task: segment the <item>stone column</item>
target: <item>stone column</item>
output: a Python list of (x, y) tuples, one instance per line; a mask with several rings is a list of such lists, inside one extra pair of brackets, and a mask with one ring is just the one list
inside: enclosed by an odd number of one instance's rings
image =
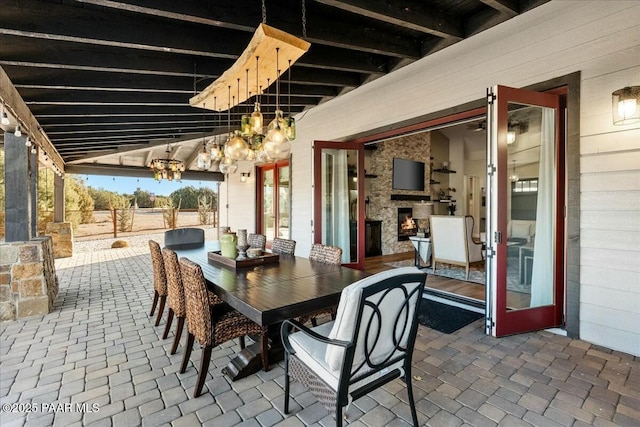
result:
[(5, 242), (30, 241), (32, 236), (31, 225), (31, 204), (28, 163), (29, 149), (25, 146), (26, 136), (17, 137), (12, 133), (6, 131), (4, 135), (5, 157)]
[(38, 185), (38, 153), (31, 153), (31, 148), (28, 148), (29, 164), (29, 177), (31, 194), (30, 192), (31, 206), (31, 235), (35, 238), (38, 234)]
[(53, 221), (57, 223), (64, 222), (65, 220), (65, 201), (64, 180), (62, 176), (54, 175), (54, 217)]

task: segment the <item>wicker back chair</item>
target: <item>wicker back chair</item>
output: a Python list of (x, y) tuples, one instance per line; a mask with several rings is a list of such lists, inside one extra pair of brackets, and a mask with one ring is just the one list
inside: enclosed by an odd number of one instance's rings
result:
[(259, 248), (264, 251), (266, 244), (266, 236), (262, 234), (260, 234), (250, 233), (247, 238), (248, 244), (249, 242), (250, 247), (255, 248)]
[[(319, 244), (314, 244), (311, 249), (309, 257), (311, 261), (324, 263), (326, 264), (341, 265), (342, 249), (338, 247)], [(317, 326), (317, 317), (324, 315), (330, 315), (332, 319), (335, 318), (336, 311), (336, 307), (333, 306), (311, 312), (299, 317), (295, 320), (303, 324), (310, 320), (313, 326)]]
[(295, 253), (296, 241), (294, 240), (278, 238), (274, 238), (272, 242), (271, 251), (274, 253), (292, 255)]
[(340, 265), (342, 256), (342, 249), (336, 246), (332, 246), (316, 243), (312, 245), (309, 257), (310, 260), (323, 263)]
[(151, 318), (153, 316), (158, 302), (160, 303), (155, 325), (155, 327), (159, 325), (167, 298), (167, 281), (163, 258), (160, 246), (158, 243), (153, 240), (149, 240), (149, 246), (151, 254), (153, 273), (154, 297), (150, 314)]
[(405, 267), (382, 272), (358, 281), (344, 289), (341, 295), (336, 321), (310, 329), (297, 322), (287, 320), (282, 324), (281, 334), (285, 351), (285, 379), (284, 414), (289, 413), (290, 377), (304, 385), (335, 416), (336, 426), (342, 426), (342, 412), (345, 405), (400, 377), (405, 381), (413, 426), (418, 427), (418, 422), (411, 382), (412, 355), (418, 328), (418, 305), (421, 299), (427, 275), (412, 267)]
[(205, 240), (204, 230), (199, 228), (181, 228), (179, 229), (169, 230), (164, 233), (165, 246), (188, 245), (192, 245), (203, 244)]
[(181, 366), (180, 373), (185, 373), (195, 339), (203, 346), (199, 373), (193, 396), (198, 397), (201, 393), (208, 371), (209, 364), (213, 347), (229, 340), (251, 334), (262, 334), (267, 332), (263, 328), (235, 310), (225, 304), (216, 304), (211, 306), (205, 280), (200, 266), (186, 258), (181, 258), (179, 262), (184, 288), (188, 329), (188, 338)]

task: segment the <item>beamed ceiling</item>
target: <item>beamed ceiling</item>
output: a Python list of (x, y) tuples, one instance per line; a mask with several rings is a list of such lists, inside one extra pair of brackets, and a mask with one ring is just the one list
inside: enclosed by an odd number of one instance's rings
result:
[[(110, 156), (124, 166), (145, 166), (152, 157), (163, 154), (168, 142), (172, 144), (172, 154), (193, 166), (196, 151), (203, 136), (226, 131), (227, 116), (189, 106), (189, 98), (206, 87), (232, 65), (247, 45), (263, 16), (260, 0), (211, 1), (201, 0), (66, 0), (58, 1), (8, 0), (3, 2), (0, 17), (0, 64), (52, 143), (67, 164), (92, 163)], [(303, 111), (538, 6), (546, 0), (305, 0), (306, 38), (312, 48), (281, 79), (281, 106), (294, 113)], [(266, 24), (303, 38), (302, 0), (266, 0)], [(272, 86), (270, 96), (261, 98), (268, 119), (275, 108), (275, 91)], [(240, 106), (231, 110), (231, 119), (236, 123), (248, 107)]]

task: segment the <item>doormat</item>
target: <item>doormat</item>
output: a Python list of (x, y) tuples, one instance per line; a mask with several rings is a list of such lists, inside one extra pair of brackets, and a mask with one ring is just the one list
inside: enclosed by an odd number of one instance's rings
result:
[(423, 298), (420, 303), (418, 315), (418, 319), (421, 324), (430, 328), (446, 334), (450, 334), (475, 321), (483, 317), (483, 314), (467, 310), (454, 306)]

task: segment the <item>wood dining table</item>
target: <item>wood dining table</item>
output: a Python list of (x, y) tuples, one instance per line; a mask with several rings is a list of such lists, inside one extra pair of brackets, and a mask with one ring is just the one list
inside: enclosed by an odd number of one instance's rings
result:
[[(210, 290), (232, 307), (256, 323), (269, 328), (269, 345), (268, 362), (280, 361), (283, 356), (282, 345), (279, 334), (279, 327), (282, 321), (300, 316), (320, 309), (337, 305), (343, 288), (367, 276), (366, 272), (337, 265), (326, 264), (291, 255), (280, 254), (278, 262), (248, 267), (235, 268), (211, 262), (207, 254), (211, 251), (220, 251), (218, 241), (210, 241), (203, 245), (169, 246), (181, 257), (185, 257), (200, 265)], [(254, 338), (255, 344), (248, 346), (235, 356), (223, 370), (232, 380), (240, 379), (258, 371), (262, 365), (261, 344)]]

